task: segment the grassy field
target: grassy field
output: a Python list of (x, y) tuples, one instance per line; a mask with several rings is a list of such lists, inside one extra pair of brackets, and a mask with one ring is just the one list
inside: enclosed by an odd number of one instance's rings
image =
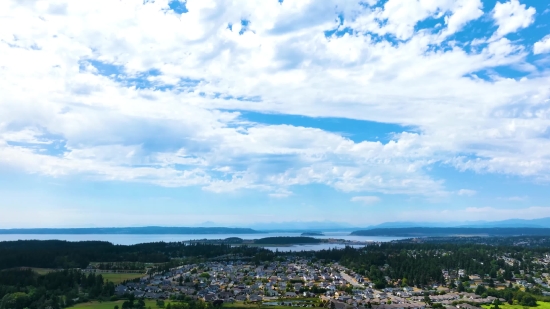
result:
[[(78, 304), (74, 306), (68, 309), (114, 309), (114, 306), (117, 305), (122, 308), (123, 299), (118, 301), (96, 302), (97, 301), (91, 302)], [(241, 309), (259, 309), (257, 308), (266, 309), (294, 309), (297, 307), (281, 306), (273, 306), (263, 305), (259, 308), (257, 304), (250, 303), (245, 305), (243, 302), (236, 302), (234, 303), (224, 303), (222, 308)], [(145, 300), (145, 304), (146, 308), (159, 309), (156, 304), (156, 300)], [(165, 305), (169, 303), (171, 301), (165, 301)], [(297, 300), (296, 298), (292, 300)], [(523, 309), (522, 307), (518, 309)]]
[[(97, 302), (95, 300), (94, 302), (82, 303), (78, 304), (72, 307), (69, 308), (73, 309), (113, 309), (115, 305), (118, 305), (120, 309), (121, 308), (124, 301), (125, 300), (121, 300), (117, 301)], [(157, 305), (155, 300), (145, 300), (145, 307), (147, 308), (158, 309)], [(169, 301), (165, 301), (165, 305), (169, 303)]]
[(110, 281), (116, 284), (120, 283), (126, 280), (130, 280), (138, 278), (145, 276), (144, 274), (136, 273), (101, 273), (102, 277), (106, 280)]
[[(544, 302), (539, 302), (541, 301), (537, 302), (537, 307), (526, 307), (519, 305), (515, 305), (503, 304), (499, 305), (499, 308), (504, 309), (517, 309), (530, 308), (535, 309), (533, 308), (540, 309), (550, 309), (550, 303)], [(489, 309), (493, 306), (489, 305), (483, 305), (482, 307), (486, 309)]]
[[(44, 268), (25, 267), (18, 267), (14, 268), (6, 269), (7, 270), (25, 270), (29, 269), (35, 272), (40, 275), (44, 275), (49, 273), (52, 272), (57, 271), (56, 269)], [(1, 269), (0, 271), (2, 271)]]
[(31, 268), (33, 271), (41, 275), (47, 274), (51, 272), (56, 271), (55, 269), (41, 268)]

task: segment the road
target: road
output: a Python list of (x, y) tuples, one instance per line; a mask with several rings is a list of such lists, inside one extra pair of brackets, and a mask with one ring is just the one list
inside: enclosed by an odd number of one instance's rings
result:
[(363, 287), (365, 286), (357, 282), (357, 280), (356, 280), (347, 274), (343, 272), (340, 272), (340, 274), (344, 280), (345, 280), (351, 284), (355, 287)]

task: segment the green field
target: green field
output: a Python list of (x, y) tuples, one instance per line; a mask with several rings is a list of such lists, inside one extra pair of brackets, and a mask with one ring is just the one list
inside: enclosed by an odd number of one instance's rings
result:
[[(69, 308), (73, 309), (113, 309), (115, 305), (118, 305), (120, 309), (121, 308), (124, 301), (125, 300), (121, 300), (117, 301), (97, 302), (95, 300), (94, 302), (82, 303), (78, 304), (72, 307)], [(155, 300), (145, 300), (145, 307), (147, 308), (158, 309), (157, 305)], [(168, 304), (168, 301), (165, 301), (165, 305)]]
[(107, 280), (116, 284), (120, 283), (126, 280), (130, 280), (143, 277), (146, 274), (138, 273), (101, 273), (102, 277), (106, 280)]
[[(96, 302), (98, 301), (78, 304), (69, 309), (113, 309), (116, 304), (122, 309), (122, 304), (125, 300), (116, 301)], [(237, 302), (233, 303), (224, 303), (222, 308), (241, 309), (259, 309), (257, 308), (266, 309), (288, 309), (295, 308), (297, 307), (282, 306), (278, 305), (274, 306), (264, 305), (258, 307), (258, 304), (254, 303), (249, 303), (245, 304), (242, 302)], [(145, 300), (145, 307), (153, 309), (159, 309), (156, 304), (156, 300)], [(302, 299), (288, 299), (287, 301), (298, 301)], [(165, 301), (165, 305), (171, 301)], [(313, 307), (308, 309), (314, 309)]]
[(44, 268), (31, 268), (33, 271), (41, 275), (44, 275), (57, 270), (54, 269)]
[[(526, 308), (537, 309), (550, 309), (550, 303), (546, 302), (542, 302), (538, 301), (537, 303), (537, 307), (525, 307), (521, 305), (510, 305), (506, 303), (504, 304), (499, 305), (499, 308), (504, 309), (522, 309)], [(486, 309), (489, 309), (494, 306), (488, 305), (483, 305), (482, 307)]]

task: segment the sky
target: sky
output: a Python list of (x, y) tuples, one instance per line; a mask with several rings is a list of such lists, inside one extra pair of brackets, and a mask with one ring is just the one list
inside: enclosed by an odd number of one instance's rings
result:
[(243, 226), (273, 222), (332, 222), (360, 226), (392, 221), (468, 221), (550, 217), (550, 2), (537, 0), (370, 0), (356, 1), (270, 0), (258, 1), (170, 0), (78, 1), (2, 0), (0, 8), (0, 228), (45, 227), (141, 226), (145, 225), (196, 226), (207, 221), (222, 226)]

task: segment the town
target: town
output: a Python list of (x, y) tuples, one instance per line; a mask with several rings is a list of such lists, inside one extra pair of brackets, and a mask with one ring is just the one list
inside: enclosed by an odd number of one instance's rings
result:
[[(186, 297), (207, 302), (216, 302), (233, 303), (237, 302), (308, 307), (318, 306), (342, 309), (351, 308), (366, 308), (423, 309), (427, 307), (450, 306), (469, 309), (479, 308), (485, 304), (506, 303), (506, 299), (486, 295), (486, 287), (513, 287), (527, 289), (539, 288), (542, 295), (550, 295), (548, 284), (549, 274), (543, 272), (538, 278), (521, 272), (527, 280), (515, 278), (495, 284), (491, 278), (483, 281), (483, 276), (476, 274), (466, 276), (464, 270), (441, 270), (445, 279), (453, 288), (442, 285), (433, 285), (424, 289), (406, 286), (401, 280), (397, 280), (397, 287), (375, 288), (375, 284), (367, 278), (337, 263), (328, 263), (295, 257), (288, 257), (282, 261), (270, 262), (259, 266), (241, 261), (221, 262), (209, 262), (179, 266), (166, 272), (148, 275), (136, 280), (116, 286), (115, 293), (120, 297), (126, 297), (130, 294), (136, 298), (174, 300)], [(548, 267), (549, 260), (548, 255), (544, 258), (535, 260), (543, 267)], [(519, 261), (502, 255), (501, 259), (512, 265)], [(389, 284), (393, 278), (386, 277)], [(464, 289), (467, 284), (469, 292)]]
[(0, 243), (0, 309), (55, 309), (66, 308), (137, 309), (162, 308), (169, 309), (248, 308), (279, 309), (295, 307), (342, 309), (423, 309), (427, 308), (486, 309), (511, 309), (546, 306), (550, 303), (550, 253), (547, 247), (531, 246), (493, 246), (485, 244), (433, 242), (418, 243), (409, 241), (370, 244), (366, 246), (312, 251), (281, 252), (256, 246), (201, 243), (147, 243), (127, 246), (101, 242), (19, 241)]

